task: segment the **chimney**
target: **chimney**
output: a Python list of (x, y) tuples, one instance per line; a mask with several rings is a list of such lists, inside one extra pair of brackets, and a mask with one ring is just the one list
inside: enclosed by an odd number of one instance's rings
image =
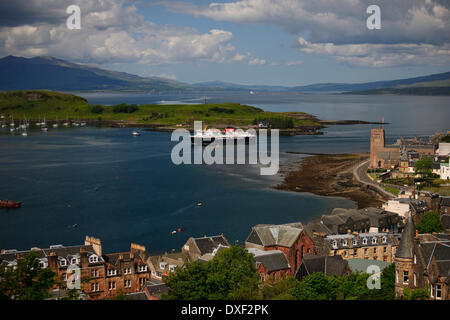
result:
[(419, 234), (419, 232), (416, 228), (415, 235), (415, 237), (418, 238)]
[(89, 262), (88, 261), (88, 255), (86, 246), (81, 246), (80, 249), (80, 262), (81, 268), (83, 268), (88, 267)]
[(47, 258), (48, 260), (48, 265), (50, 269), (54, 272), (56, 272), (58, 268), (58, 261), (56, 252), (52, 251), (51, 251), (48, 256)]
[(84, 245), (86, 246), (91, 245), (98, 256), (102, 256), (102, 246), (101, 241), (99, 238), (91, 237), (86, 235)]
[(140, 254), (143, 260), (145, 260), (146, 256), (146, 248), (145, 246), (133, 243), (131, 243), (131, 247), (130, 250), (131, 252)]

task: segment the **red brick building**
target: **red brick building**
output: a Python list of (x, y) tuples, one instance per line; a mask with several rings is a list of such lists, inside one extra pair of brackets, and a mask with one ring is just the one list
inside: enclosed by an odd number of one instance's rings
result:
[(279, 225), (257, 225), (251, 228), (252, 230), (245, 243), (245, 248), (253, 248), (265, 251), (274, 250), (279, 250), (285, 255), (290, 267), (290, 274), (294, 275), (301, 263), (304, 254), (309, 253), (314, 253), (314, 246), (313, 242), (306, 232), (302, 224), (300, 223), (294, 223)]

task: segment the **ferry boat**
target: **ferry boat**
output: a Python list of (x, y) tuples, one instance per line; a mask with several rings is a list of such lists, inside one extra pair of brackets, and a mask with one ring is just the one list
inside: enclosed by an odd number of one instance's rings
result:
[(0, 200), (0, 208), (19, 208), (21, 204), (18, 202), (11, 201), (7, 200)]
[(191, 142), (194, 143), (200, 141), (204, 144), (209, 144), (217, 140), (221, 140), (225, 143), (234, 143), (240, 140), (244, 140), (244, 143), (249, 143), (251, 138), (256, 138), (257, 135), (246, 132), (236, 132), (235, 128), (231, 127), (227, 127), (223, 132), (217, 129), (205, 129), (199, 132), (195, 132), (191, 137)]

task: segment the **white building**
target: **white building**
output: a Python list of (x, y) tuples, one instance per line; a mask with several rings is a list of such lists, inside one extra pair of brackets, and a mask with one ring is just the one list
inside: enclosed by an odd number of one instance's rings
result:
[(438, 155), (441, 156), (449, 156), (450, 154), (450, 143), (442, 142), (439, 143)]
[(440, 166), (440, 179), (445, 180), (449, 180), (450, 178), (450, 160), (446, 162), (448, 163), (441, 163)]
[(403, 218), (404, 218), (408, 217), (409, 213), (409, 209), (410, 199), (400, 198), (396, 198), (398, 199), (389, 200), (382, 205), (383, 209), (387, 211), (396, 213)]

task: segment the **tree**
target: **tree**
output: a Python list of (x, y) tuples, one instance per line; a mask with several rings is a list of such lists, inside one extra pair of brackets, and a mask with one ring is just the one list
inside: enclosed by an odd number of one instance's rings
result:
[(320, 272), (316, 272), (306, 277), (300, 282), (296, 284), (292, 291), (292, 295), (299, 300), (329, 300), (332, 295), (332, 287), (330, 283), (324, 273)]
[(415, 173), (424, 175), (426, 177), (430, 176), (432, 172), (433, 164), (433, 159), (431, 158), (424, 158), (424, 159), (417, 161), (414, 165), (414, 169)]
[(93, 113), (100, 114), (104, 111), (104, 108), (100, 105), (94, 105), (91, 109), (92, 114)]
[(403, 296), (400, 298), (403, 300), (427, 300), (430, 296), (429, 292), (427, 288), (423, 289), (414, 289), (404, 288), (403, 292)]
[(49, 297), (49, 290), (55, 283), (55, 273), (48, 268), (40, 268), (37, 252), (31, 251), (24, 259), (18, 259), (16, 269), (12, 266), (5, 266), (0, 268), (0, 299), (29, 300), (41, 300)]
[(439, 216), (436, 212), (430, 211), (428, 212), (427, 212), (419, 222), (416, 227), (420, 234), (421, 233), (425, 233), (442, 232), (444, 229), (443, 223), (441, 221)]
[(258, 297), (258, 283), (259, 277), (255, 269), (255, 261), (252, 255), (246, 252), (246, 250), (237, 246), (233, 246), (230, 248), (219, 250), (212, 260), (203, 263), (199, 262), (195, 262), (187, 265), (184, 269), (177, 269), (175, 273), (168, 277), (165, 281), (170, 290), (168, 294), (162, 297), (166, 299), (201, 300), (252, 299)]
[(299, 281), (293, 277), (289, 277), (276, 283), (271, 283), (265, 284), (261, 291), (262, 297), (265, 300), (293, 300), (296, 298), (292, 294), (293, 289)]

